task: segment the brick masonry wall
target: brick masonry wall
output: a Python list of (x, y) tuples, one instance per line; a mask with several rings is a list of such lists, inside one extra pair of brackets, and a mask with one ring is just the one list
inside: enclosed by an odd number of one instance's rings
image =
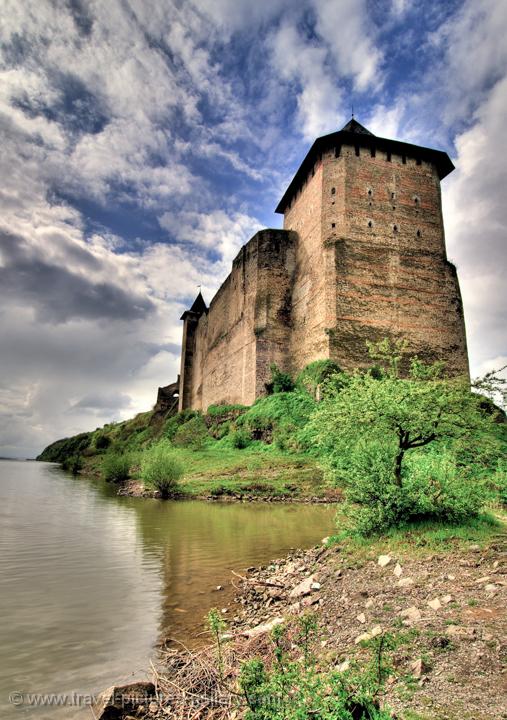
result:
[(209, 312), (196, 319), (189, 314), (184, 326), (184, 340), (182, 358), (182, 394), (180, 398), (180, 410), (189, 407), (205, 410), (211, 404), (233, 403), (250, 404), (264, 391), (264, 384), (270, 377), (269, 365), (274, 361), (281, 367), (287, 367), (288, 350), (291, 328), (290, 299), (295, 263), (296, 235), (280, 230), (265, 230), (256, 234), (242, 249), (234, 261), (231, 272), (211, 302)]
[[(386, 337), (407, 339), (410, 351), (428, 361), (445, 359), (450, 374), (468, 374), (468, 362), (461, 296), (455, 268), (446, 257), (439, 179), (436, 169), (432, 164), (393, 154), (389, 161), (385, 152), (378, 152), (372, 157), (369, 149), (361, 148), (357, 157), (355, 147), (344, 146), (337, 159), (331, 151), (323, 158), (323, 242), (335, 251), (335, 287), (336, 321), (329, 329), (331, 356), (345, 369), (368, 365), (366, 340), (376, 341)], [(331, 194), (331, 187), (336, 187), (336, 195)]]

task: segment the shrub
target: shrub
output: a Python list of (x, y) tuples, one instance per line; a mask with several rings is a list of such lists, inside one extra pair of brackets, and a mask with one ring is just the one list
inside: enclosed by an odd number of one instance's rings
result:
[(83, 467), (83, 463), (82, 459), (80, 455), (74, 455), (64, 459), (62, 463), (62, 468), (71, 472), (75, 477), (81, 471)]
[(104, 456), (102, 463), (102, 470), (104, 477), (107, 482), (112, 482), (116, 483), (125, 481), (129, 478), (130, 470), (132, 463), (132, 456), (128, 453), (109, 453)]
[(249, 433), (243, 429), (238, 429), (230, 434), (231, 442), (232, 446), (237, 449), (243, 449), (249, 446), (251, 442), (251, 438)]
[(189, 420), (179, 427), (174, 436), (173, 441), (174, 444), (182, 447), (187, 447), (195, 449), (200, 449), (208, 437), (208, 430), (203, 418), (200, 414)]
[(341, 373), (341, 368), (332, 360), (329, 359), (325, 360), (318, 360), (311, 363), (304, 368), (299, 374), (296, 380), (296, 386), (308, 392), (315, 398), (317, 394), (318, 388), (326, 380), (332, 376)]
[[(298, 434), (308, 421), (316, 406), (315, 400), (305, 392), (295, 391), (271, 395), (256, 401), (236, 422), (237, 426), (245, 428), (254, 439), (262, 439), (266, 441), (277, 440), (278, 436), (283, 436), (283, 444), (292, 448), (299, 448)], [(288, 437), (289, 433), (292, 439), (289, 444)]]
[(61, 463), (71, 458), (79, 455), (89, 448), (93, 435), (90, 431), (76, 435), (69, 438), (64, 438), (53, 443), (44, 449), (42, 453), (37, 458), (37, 460)]
[(111, 442), (111, 441), (110, 437), (104, 434), (98, 434), (95, 438), (95, 447), (97, 450), (106, 449), (110, 446)]
[(183, 473), (183, 466), (176, 456), (173, 448), (168, 440), (162, 440), (145, 451), (142, 456), (141, 465), (141, 478), (145, 484), (154, 488), (160, 492), (162, 498), (166, 498), (175, 493), (178, 481)]
[(271, 374), (271, 378), (270, 382), (266, 383), (265, 387), (268, 394), (273, 394), (285, 392), (291, 392), (295, 389), (295, 384), (290, 375), (287, 373), (279, 369), (276, 364), (272, 363), (270, 367)]
[(190, 420), (198, 415), (197, 411), (187, 409), (168, 418), (165, 424), (163, 432), (164, 437), (170, 440), (173, 440), (179, 428)]

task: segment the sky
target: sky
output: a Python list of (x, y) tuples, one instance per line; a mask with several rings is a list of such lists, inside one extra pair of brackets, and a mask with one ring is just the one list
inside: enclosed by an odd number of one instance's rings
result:
[(506, 309), (507, 153), (507, 2), (501, 0), (58, 0), (3, 0), (0, 54), (0, 455), (32, 457), (50, 442), (152, 408), (158, 387), (174, 381), (178, 371), (182, 313), (192, 302), (200, 286), (208, 303), (225, 277), (239, 248), (261, 227), (281, 227), (281, 217), (272, 212), (315, 137), (340, 129), (350, 117), (352, 103), (356, 118), (375, 134), (446, 150), (457, 168), (442, 184), (448, 257), (457, 265), (463, 296), (472, 376), (507, 363)]

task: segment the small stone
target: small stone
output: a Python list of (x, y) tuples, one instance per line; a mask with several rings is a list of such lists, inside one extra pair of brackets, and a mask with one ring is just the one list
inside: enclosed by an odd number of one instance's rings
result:
[(311, 586), (311, 590), (320, 590), (321, 586), (321, 584), (317, 582), (312, 582)]
[(485, 585), (485, 591), (489, 593), (496, 593), (496, 592), (498, 589), (496, 585), (491, 583), (489, 583)]
[(289, 594), (289, 598), (298, 598), (307, 595), (312, 591), (315, 580), (314, 576), (311, 575), (302, 581), (293, 588)]
[(219, 591), (223, 590), (223, 586), (221, 585), (217, 585), (216, 588), (217, 591)]
[(331, 537), (327, 536), (326, 537), (322, 539), (321, 543), (323, 544), (321, 545), (327, 545)]
[(452, 600), (452, 596), (449, 594), (445, 595), (440, 598), (442, 604), (446, 604), (445, 605), (451, 602)]
[(391, 561), (391, 556), (387, 555), (380, 555), (378, 558), (378, 565), (381, 567), (386, 567)]
[(284, 622), (283, 618), (279, 617), (270, 621), (247, 630), (243, 631), (243, 636), (250, 638), (258, 636), (271, 631), (274, 627), (283, 623)]
[(493, 568), (496, 569), (499, 567), (499, 562), (497, 559), (493, 564)]
[(397, 584), (399, 588), (408, 587), (414, 584), (414, 580), (410, 577), (406, 577), (399, 580)]
[(424, 668), (423, 662), (421, 658), (418, 659), (411, 663), (410, 667), (412, 675), (417, 679), (421, 678), (422, 674), (423, 674)]
[(228, 611), (228, 608), (222, 608), (221, 612), (224, 614), (228, 613), (229, 609)]
[(380, 625), (376, 625), (370, 632), (371, 632), (371, 636), (374, 637), (379, 635), (382, 634), (382, 628)]
[(453, 581), (455, 580), (455, 575), (451, 574), (448, 574), (447, 577), (448, 580)]
[(370, 597), (365, 604), (365, 608), (367, 609), (373, 606), (374, 603), (372, 599)]
[(355, 638), (355, 644), (359, 644), (361, 642), (370, 640), (372, 637), (371, 633), (367, 632), (365, 632)]
[(481, 547), (477, 544), (473, 544), (469, 546), (469, 551), (472, 552), (479, 552), (481, 551)]
[(395, 576), (399, 578), (402, 574), (403, 573), (403, 569), (399, 563), (397, 563), (394, 568), (393, 573)]
[(421, 618), (421, 612), (416, 606), (412, 606), (400, 612), (400, 616), (403, 617), (412, 622), (418, 622)]
[(485, 576), (475, 580), (475, 583), (478, 584), (488, 583), (490, 581), (490, 577), (489, 576)]
[(364, 613), (359, 613), (361, 614), (358, 614), (356, 619), (362, 624), (366, 623), (366, 617)]
[(344, 672), (348, 670), (350, 666), (350, 662), (349, 660), (345, 660), (336, 667), (337, 671), (340, 672)]
[(427, 604), (431, 609), (435, 610), (435, 611), (440, 609), (441, 607), (441, 603), (438, 597), (434, 599), (429, 601), (428, 600)]

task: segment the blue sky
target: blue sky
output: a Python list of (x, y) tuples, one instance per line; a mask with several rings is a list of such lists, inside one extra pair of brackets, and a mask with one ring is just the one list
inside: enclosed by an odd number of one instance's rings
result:
[(87, 0), (5, 0), (0, 38), (0, 130), (2, 137), (0, 204), (0, 454), (31, 455), (54, 438), (130, 416), (153, 405), (157, 386), (171, 382), (177, 373), (181, 313), (201, 285), (208, 301), (227, 274), (234, 255), (258, 228), (282, 224), (273, 209), (315, 137), (338, 129), (348, 120), (352, 103), (356, 117), (374, 133), (447, 150), (458, 168), (442, 185), (448, 252), (458, 267), (464, 300), (473, 375), (501, 365), (507, 356), (505, 327), (506, 209), (507, 5), (499, 0), (429, 1), (401, 0), (185, 0), (110, 0), (106, 3)]

